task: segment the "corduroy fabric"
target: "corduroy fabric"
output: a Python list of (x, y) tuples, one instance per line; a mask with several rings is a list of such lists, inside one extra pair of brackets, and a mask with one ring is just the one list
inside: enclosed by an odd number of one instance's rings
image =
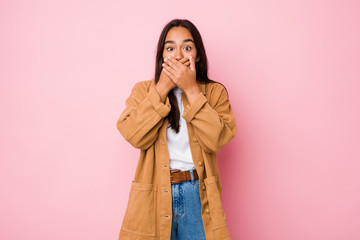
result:
[[(134, 177), (132, 182), (125, 214), (119, 234), (119, 240), (169, 240), (171, 235), (172, 213), (172, 203), (169, 162), (169, 156), (166, 139), (166, 130), (168, 123), (167, 115), (169, 114), (171, 107), (168, 96), (164, 104), (160, 101), (160, 97), (155, 88), (155, 81), (153, 79), (136, 83), (126, 101), (126, 106), (115, 125), (125, 139), (134, 147), (140, 149), (140, 155)], [(189, 137), (189, 142), (194, 164), (199, 176), (199, 187), (201, 203), (201, 213), (207, 240), (226, 240), (230, 238), (222, 205), (222, 190), (217, 162), (216, 153), (235, 136), (237, 128), (234, 116), (226, 90), (220, 83), (197, 83), (201, 91), (193, 104), (189, 104), (185, 93), (181, 93), (184, 106), (184, 111), (182, 116), (186, 121)], [(205, 166), (205, 161), (212, 166)]]

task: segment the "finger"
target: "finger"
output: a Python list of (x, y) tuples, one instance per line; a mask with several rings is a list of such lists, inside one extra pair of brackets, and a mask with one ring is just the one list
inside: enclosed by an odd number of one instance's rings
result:
[(163, 68), (164, 69), (165, 69), (170, 73), (175, 76), (176, 76), (176, 73), (177, 71), (169, 66), (169, 65), (166, 64), (168, 63), (164, 63), (162, 64)]
[(183, 64), (187, 63), (185, 62), (190, 62), (188, 57), (185, 57), (183, 58), (179, 61)]
[(167, 76), (175, 83), (176, 78), (175, 77), (175, 76), (164, 67), (162, 70), (163, 71), (164, 71)]
[(165, 65), (169, 65), (168, 66), (176, 71), (180, 70), (179, 66), (177, 65), (178, 63), (179, 62), (175, 59), (171, 57), (170, 58), (163, 60), (165, 61)]
[[(179, 66), (179, 69), (183, 69), (186, 68), (182, 62), (183, 61), (189, 61), (190, 62), (188, 57), (185, 57), (179, 60), (177, 60), (175, 59), (177, 61), (173, 62), (175, 63), (178, 68)], [(174, 57), (173, 59), (174, 61)]]
[(173, 57), (172, 57), (168, 60), (170, 60), (169, 63), (173, 63), (172, 68), (174, 68), (176, 71), (183, 70), (186, 68), (181, 62), (177, 60)]
[(195, 71), (196, 71), (195, 64), (195, 60), (191, 57), (189, 57), (190, 61), (190, 70)]
[[(190, 64), (190, 61), (188, 57), (185, 57), (179, 60), (177, 60), (185, 66), (185, 67), (189, 68)], [(165, 62), (167, 62), (170, 57), (169, 58), (165, 58), (164, 61)]]
[(190, 61), (188, 61), (183, 64), (183, 65), (187, 67), (191, 66), (190, 65)]
[(184, 66), (189, 67), (190, 66), (190, 62), (188, 58), (189, 57), (184, 57), (183, 59), (179, 60), (181, 64), (182, 63)]
[[(190, 63), (189, 59), (190, 58), (186, 57), (181, 58), (183, 59), (177, 60), (184, 65), (187, 63), (189, 63), (187, 66), (189, 66)], [(166, 62), (170, 57), (166, 58), (165, 58), (163, 62)]]

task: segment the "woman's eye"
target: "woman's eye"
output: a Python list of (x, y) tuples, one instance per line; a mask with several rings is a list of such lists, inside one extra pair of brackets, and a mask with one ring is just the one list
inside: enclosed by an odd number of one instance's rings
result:
[[(173, 47), (168, 47), (166, 48), (168, 51), (172, 51), (173, 49)], [(188, 48), (187, 50), (191, 50), (191, 47), (190, 46), (186, 46), (185, 49)]]

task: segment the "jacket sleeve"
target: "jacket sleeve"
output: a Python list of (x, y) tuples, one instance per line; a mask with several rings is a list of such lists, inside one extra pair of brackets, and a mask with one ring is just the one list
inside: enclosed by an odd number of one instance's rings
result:
[[(191, 123), (193, 127), (195, 136), (197, 137), (199, 143), (205, 152), (216, 153), (234, 137), (237, 130), (235, 118), (228, 97), (226, 89), (220, 84), (216, 83), (216, 90), (211, 93), (211, 99), (208, 100), (201, 91), (192, 105), (186, 105), (182, 116), (186, 121)], [(210, 106), (209, 100), (211, 102)]]
[(138, 82), (133, 88), (131, 93), (126, 102), (126, 107), (121, 114), (116, 124), (117, 128), (126, 140), (133, 146), (140, 149), (145, 150), (151, 146), (154, 143), (158, 136), (158, 131), (163, 122), (165, 117), (169, 114), (171, 106), (167, 96), (165, 103), (160, 102), (160, 96), (153, 85), (148, 89), (144, 82)]

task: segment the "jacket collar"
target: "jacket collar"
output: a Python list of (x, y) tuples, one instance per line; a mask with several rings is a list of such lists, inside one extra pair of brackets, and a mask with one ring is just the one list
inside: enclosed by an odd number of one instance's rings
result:
[[(200, 91), (204, 94), (202, 95), (206, 95), (206, 85), (205, 83), (201, 83), (197, 82), (197, 86), (198, 84)], [(151, 82), (153, 85), (154, 87), (155, 85), (155, 79), (154, 77), (151, 81)]]

